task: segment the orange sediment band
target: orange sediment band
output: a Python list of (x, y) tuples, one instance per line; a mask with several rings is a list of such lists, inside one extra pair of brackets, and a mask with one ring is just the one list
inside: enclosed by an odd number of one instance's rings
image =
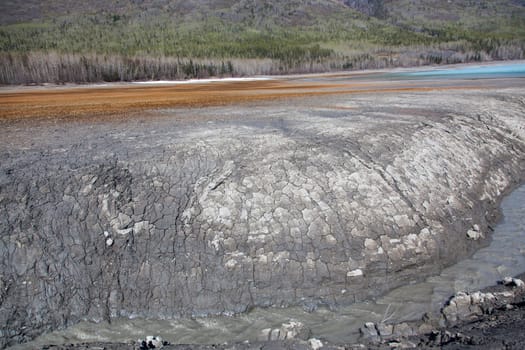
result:
[(346, 82), (335, 84), (289, 81), (277, 80), (257, 81), (199, 83), (183, 85), (143, 86), (76, 87), (70, 88), (50, 88), (0, 92), (0, 119), (51, 117), (63, 118), (81, 116), (108, 116), (140, 111), (167, 108), (188, 108), (224, 105), (284, 98), (291, 98), (333, 94), (413, 92), (423, 91), (479, 88), (471, 86), (413, 86), (409, 83), (359, 82)]

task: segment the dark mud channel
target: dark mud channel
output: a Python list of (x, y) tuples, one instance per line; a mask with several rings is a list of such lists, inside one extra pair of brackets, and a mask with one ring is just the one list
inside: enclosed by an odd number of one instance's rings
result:
[(395, 288), (419, 282), (488, 245), (502, 197), (522, 182), (525, 172), (525, 96), (522, 88), (494, 87), (482, 90), (340, 95), (214, 108), (162, 110), (151, 116), (109, 121), (1, 120), (0, 155), (0, 318), (2, 347), (28, 341), (42, 334), (72, 326), (82, 321), (114, 321), (130, 318), (174, 320), (185, 319), (212, 320), (198, 316), (249, 314), (251, 309), (290, 308), (304, 311), (341, 310), (358, 302), (376, 299)]

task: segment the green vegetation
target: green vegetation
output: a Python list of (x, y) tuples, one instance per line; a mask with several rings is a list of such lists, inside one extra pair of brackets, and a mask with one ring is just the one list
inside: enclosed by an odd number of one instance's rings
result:
[[(482, 16), (479, 11), (466, 6), (456, 9), (463, 17), (442, 8), (437, 8), (433, 19), (426, 18), (429, 8), (439, 2), (422, 1), (420, 5), (408, 0), (391, 1), (384, 11), (391, 16), (383, 20), (362, 15), (346, 7), (331, 9), (328, 14), (317, 13), (309, 7), (307, 15), (294, 12), (295, 8), (288, 6), (291, 0), (256, 9), (245, 7), (235, 20), (231, 20), (233, 13), (213, 12), (201, 14), (204, 18), (194, 18), (195, 14), (175, 17), (175, 12), (141, 16), (139, 12), (127, 11), (108, 12), (104, 10), (86, 13), (64, 15), (50, 19), (39, 19), (29, 22), (0, 26), (0, 83), (85, 82), (106, 80), (181, 79), (196, 77), (260, 74), (273, 74), (450, 63), (496, 59), (517, 59), (525, 57), (525, 8), (521, 7), (499, 13), (495, 7), (487, 7), (490, 16)], [(258, 15), (256, 11), (262, 11), (265, 16)], [(443, 19), (452, 15), (452, 20)]]

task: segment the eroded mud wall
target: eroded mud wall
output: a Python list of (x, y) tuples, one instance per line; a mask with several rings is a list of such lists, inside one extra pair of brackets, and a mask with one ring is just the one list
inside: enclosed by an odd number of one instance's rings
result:
[[(86, 319), (98, 320), (121, 316), (173, 317), (178, 315), (241, 312), (252, 306), (302, 305), (308, 309), (320, 304), (336, 305), (372, 297), (401, 284), (420, 279), (479, 247), (487, 238), (469, 239), (466, 233), (476, 225), (485, 238), (490, 233), (487, 226), (504, 191), (517, 184), (524, 177), (524, 96), (518, 91), (487, 93), (434, 93), (376, 96), (332, 97), (314, 100), (296, 100), (287, 107), (265, 105), (165, 112), (164, 118), (107, 122), (2, 122), (0, 164), (0, 302), (1, 346), (27, 340), (39, 334)], [(200, 122), (187, 123), (198, 115)], [(229, 121), (217, 121), (227, 115)]]

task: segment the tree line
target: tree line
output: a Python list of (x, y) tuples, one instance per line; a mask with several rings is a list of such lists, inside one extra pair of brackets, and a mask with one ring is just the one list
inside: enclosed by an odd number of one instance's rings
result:
[(373, 19), (364, 20), (356, 18), (347, 23), (339, 19), (302, 27), (284, 27), (274, 26), (259, 28), (210, 20), (206, 23), (176, 23), (168, 19), (151, 22), (143, 22), (112, 16), (91, 15), (82, 17), (63, 18), (48, 22), (19, 24), (0, 27), (0, 84), (29, 84), (77, 82), (84, 83), (108, 81), (161, 80), (238, 76), (325, 72), (330, 71), (412, 66), (506, 59), (523, 59), (525, 55), (525, 28), (518, 28), (513, 32), (486, 32), (461, 27), (423, 28), (416, 32), (400, 26), (389, 25)]

